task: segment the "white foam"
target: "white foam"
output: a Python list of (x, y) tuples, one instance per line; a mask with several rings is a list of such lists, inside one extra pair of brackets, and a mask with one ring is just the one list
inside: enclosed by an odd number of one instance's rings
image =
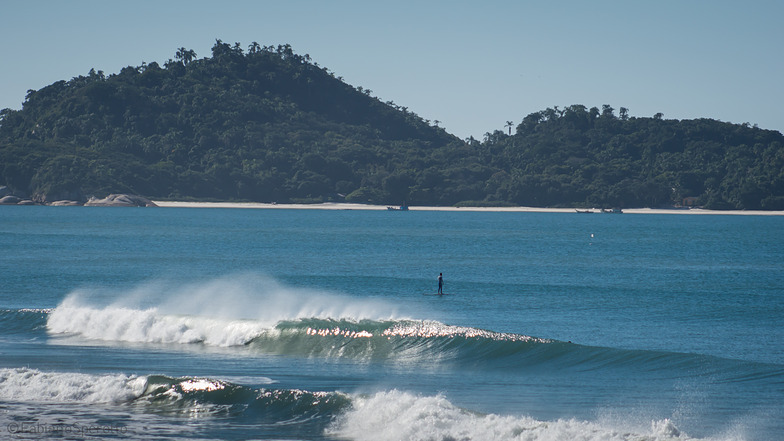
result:
[[(328, 318), (353, 320), (391, 318), (396, 308), (377, 301), (358, 299), (310, 290), (288, 288), (269, 278), (250, 274), (244, 274), (215, 279), (207, 282), (179, 285), (157, 281), (144, 284), (129, 291), (115, 293), (78, 291), (71, 294), (48, 315), (48, 331), (57, 334), (74, 334), (90, 339), (150, 343), (201, 343), (218, 346), (243, 345), (265, 332), (269, 332), (279, 321), (306, 318)], [(106, 297), (115, 298), (107, 306)]]
[(202, 342), (209, 345), (228, 346), (244, 344), (265, 330), (259, 323), (241, 320), (224, 320), (199, 317), (165, 315), (160, 313), (156, 307), (143, 310), (112, 306), (97, 308), (79, 305), (74, 299), (68, 298), (49, 315), (47, 325), (49, 332), (57, 334), (76, 334), (85, 338), (98, 340), (155, 343), (195, 343)]
[(354, 440), (372, 440), (376, 441), (393, 440), (500, 440), (555, 441), (568, 440), (599, 441), (647, 441), (686, 440), (693, 439), (681, 433), (670, 420), (653, 421), (649, 430), (640, 433), (616, 428), (606, 424), (571, 419), (551, 421), (540, 421), (527, 416), (522, 417), (478, 414), (458, 408), (442, 396), (419, 396), (398, 391), (377, 392), (374, 396), (355, 398), (351, 409), (338, 417), (328, 431), (329, 434)]
[(144, 392), (146, 384), (146, 378), (119, 374), (95, 375), (77, 373), (47, 372), (25, 368), (6, 368), (0, 370), (0, 401), (79, 403), (111, 403), (126, 402), (137, 398)]

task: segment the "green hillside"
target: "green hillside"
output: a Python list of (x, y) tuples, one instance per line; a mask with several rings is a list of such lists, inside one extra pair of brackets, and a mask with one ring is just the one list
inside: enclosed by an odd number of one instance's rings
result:
[(588, 109), (580, 105), (545, 110), (524, 117), (513, 134), (499, 130), (487, 134), (483, 140), (461, 140), (405, 108), (373, 97), (372, 91), (349, 85), (324, 68), (286, 46), (232, 45), (217, 40), (210, 57), (200, 58), (182, 47), (171, 61), (126, 68), (107, 76), (100, 70), (29, 92), (22, 109), (0, 111), (0, 184), (43, 203), (63, 199), (78, 200), (115, 193), (135, 193), (149, 198), (297, 202), (340, 201), (422, 205), (503, 204), (542, 206), (672, 206), (688, 200), (711, 208), (784, 209), (784, 137), (778, 132), (710, 120), (664, 120), (661, 114), (650, 118), (631, 118), (623, 107), (617, 115), (609, 106)]
[(627, 109), (621, 107), (618, 116), (608, 104), (601, 109), (574, 105), (561, 110), (555, 108), (527, 115), (517, 127), (516, 134), (510, 137), (497, 130), (480, 145), (485, 163), (504, 171), (489, 181), (495, 185), (488, 189), (491, 199), (512, 201), (520, 205), (548, 206), (574, 203), (582, 206), (653, 207), (694, 204), (713, 209), (784, 209), (784, 136), (778, 132), (706, 119), (688, 120), (665, 120), (660, 113), (650, 118), (629, 117)]

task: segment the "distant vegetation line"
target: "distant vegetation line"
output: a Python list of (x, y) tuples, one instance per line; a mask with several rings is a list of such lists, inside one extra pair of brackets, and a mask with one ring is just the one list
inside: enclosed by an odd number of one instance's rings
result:
[(162, 66), (155, 62), (127, 68), (107, 76), (99, 70), (28, 93), (22, 110), (0, 110), (0, 184), (40, 201), (78, 200), (115, 193), (132, 193), (160, 199), (221, 200), (307, 203), (329, 201), (422, 205), (502, 205), (604, 207), (654, 207), (692, 204), (714, 209), (784, 209), (784, 138), (780, 132), (706, 119), (666, 120), (661, 113), (651, 117), (632, 117), (626, 108), (572, 106), (548, 108), (489, 133), (482, 140), (458, 138), (402, 106), (379, 100), (367, 89), (352, 86), (287, 45), (262, 46), (254, 42), (246, 49), (217, 40), (209, 57), (198, 59), (194, 51), (181, 48)]

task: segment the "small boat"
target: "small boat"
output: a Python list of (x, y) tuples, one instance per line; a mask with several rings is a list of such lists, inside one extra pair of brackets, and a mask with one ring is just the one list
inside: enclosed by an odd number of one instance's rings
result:
[(591, 214), (595, 212), (591, 210), (582, 210), (576, 209), (574, 210), (578, 213)]
[(409, 209), (407, 205), (402, 205), (398, 207), (387, 206), (387, 210), (392, 211), (408, 211)]
[(622, 209), (618, 208), (615, 208), (611, 209), (601, 209), (602, 213), (617, 214), (621, 214), (623, 213)]

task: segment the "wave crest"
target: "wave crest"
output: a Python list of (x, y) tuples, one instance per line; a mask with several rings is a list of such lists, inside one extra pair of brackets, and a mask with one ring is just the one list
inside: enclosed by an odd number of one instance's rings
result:
[(47, 372), (26, 368), (6, 368), (0, 370), (0, 400), (5, 401), (103, 403), (116, 403), (132, 401), (143, 394), (146, 382), (146, 377), (131, 376), (119, 374), (113, 375), (93, 375), (77, 373)]

